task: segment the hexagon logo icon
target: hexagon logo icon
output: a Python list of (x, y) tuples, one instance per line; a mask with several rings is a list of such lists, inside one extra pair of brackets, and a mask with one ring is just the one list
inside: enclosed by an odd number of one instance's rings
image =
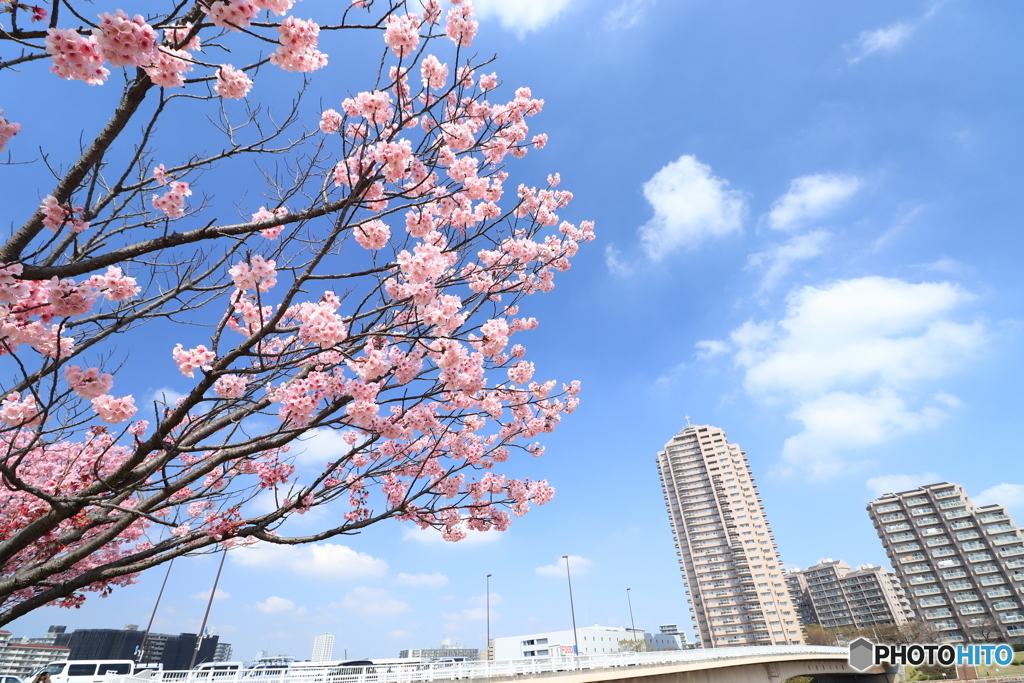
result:
[(865, 638), (861, 637), (849, 643), (849, 649), (848, 662), (851, 667), (862, 672), (874, 664), (874, 644)]

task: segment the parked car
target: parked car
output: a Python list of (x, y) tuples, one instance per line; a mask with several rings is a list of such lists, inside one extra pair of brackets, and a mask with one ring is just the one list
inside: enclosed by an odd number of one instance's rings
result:
[(53, 662), (37, 670), (30, 675), (33, 681), (40, 673), (49, 673), (51, 683), (103, 683), (107, 674), (132, 675), (134, 668), (134, 662), (130, 660), (69, 660), (60, 662)]

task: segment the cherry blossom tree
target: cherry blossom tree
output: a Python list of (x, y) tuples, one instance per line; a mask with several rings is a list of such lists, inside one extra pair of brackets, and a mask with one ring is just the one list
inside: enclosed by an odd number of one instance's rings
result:
[[(497, 472), (510, 456), (543, 454), (536, 440), (576, 407), (579, 384), (536, 379), (524, 346), (512, 337), (538, 324), (518, 311), (524, 296), (549, 290), (594, 227), (558, 217), (572, 197), (552, 174), (544, 187), (510, 186), (506, 164), (547, 142), (527, 125), (544, 104), (525, 87), (504, 94), (497, 75), (470, 50), (478, 27), (469, 0), (336, 2), (318, 24), (291, 0), (193, 0), (135, 3), (142, 12), (57, 0), (40, 5), (0, 0), (0, 78), (39, 81), (67, 108), (67, 126), (77, 120), (75, 112), (109, 103), (111, 88), (121, 92), (102, 125), (81, 124), (81, 149), (57, 148), (45, 126), (19, 116), (19, 102), (0, 102), (0, 163), (9, 178), (43, 167), (54, 178), (28, 203), (4, 200), (11, 232), (0, 248), (0, 477), (0, 625), (47, 603), (77, 607), (89, 594), (133, 583), (140, 572), (176, 557), (255, 543), (300, 544), (352, 533), (389, 518), (437, 529), (450, 541), (470, 531), (500, 530), (554, 493), (546, 481), (518, 480)], [(169, 369), (189, 378), (189, 391), (178, 400), (141, 400), (122, 387), (163, 369), (137, 359), (132, 349), (148, 349)], [(332, 429), (344, 445), (329, 461), (300, 476), (292, 459), (306, 436)], [(381, 59), (331, 72), (327, 53), (376, 33)], [(285, 520), (321, 505), (330, 513), (319, 531), (294, 535)], [(331, 108), (310, 104), (312, 85), (330, 89)], [(217, 129), (216, 143), (187, 133), (201, 125)], [(281, 109), (281, 82), (290, 82), (294, 98)]]

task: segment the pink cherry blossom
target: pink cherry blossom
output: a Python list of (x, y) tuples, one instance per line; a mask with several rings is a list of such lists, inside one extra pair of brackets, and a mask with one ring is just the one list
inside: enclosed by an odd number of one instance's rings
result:
[(0, 152), (5, 151), (5, 146), (17, 133), (21, 131), (22, 127), (19, 123), (10, 122), (2, 116), (4, 110), (0, 109)]
[(470, 47), (478, 29), (478, 22), (473, 18), (474, 12), (473, 3), (469, 0), (464, 0), (460, 2), (452, 2), (452, 7), (448, 10), (446, 30), (447, 35), (458, 47)]
[(104, 13), (99, 15), (100, 20), (99, 27), (92, 32), (101, 54), (114, 67), (128, 66), (137, 67), (147, 66), (154, 60), (158, 42), (155, 30), (139, 14), (131, 18), (122, 10), (118, 9), (114, 14)]
[(366, 249), (377, 250), (383, 248), (387, 243), (390, 238), (390, 228), (380, 220), (375, 219), (366, 222), (355, 227), (353, 230), (357, 242)]
[(386, 20), (386, 27), (384, 33), (384, 41), (397, 57), (402, 58), (409, 56), (414, 52), (420, 41), (419, 30), (419, 17), (414, 14), (397, 15), (392, 13)]
[(166, 175), (165, 170), (164, 164), (160, 164), (154, 168), (152, 174), (153, 178), (162, 186), (165, 186), (169, 182)]
[(219, 67), (217, 74), (217, 79), (214, 88), (217, 93), (223, 98), (228, 99), (242, 99), (248, 94), (252, 87), (253, 82), (243, 71), (237, 70), (230, 64), (226, 64)]
[(181, 44), (189, 35), (193, 29), (193, 24), (187, 22), (180, 26), (164, 28), (164, 40), (168, 47), (189, 51), (196, 51), (201, 50), (201, 41), (198, 34), (194, 35), (185, 44)]
[(65, 225), (70, 226), (72, 232), (77, 233), (82, 232), (89, 227), (89, 223), (74, 218), (74, 213), (82, 211), (82, 207), (76, 207), (72, 210), (60, 204), (52, 195), (48, 195), (44, 199), (40, 209), (43, 214), (42, 224), (55, 232)]
[(188, 183), (179, 181), (170, 182), (170, 189), (163, 195), (153, 195), (151, 200), (154, 208), (164, 212), (167, 217), (172, 218), (180, 218), (185, 215), (184, 204), (186, 196), (190, 196), (192, 193)]
[(110, 266), (103, 275), (92, 275), (86, 282), (89, 286), (102, 293), (107, 300), (119, 302), (127, 300), (138, 294), (141, 290), (137, 285), (137, 279), (124, 275), (120, 267)]
[(284, 14), (291, 9), (294, 3), (293, 0), (252, 0), (260, 9), (268, 10), (279, 16)]
[(68, 365), (65, 370), (65, 377), (70, 388), (80, 397), (92, 399), (109, 392), (113, 385), (113, 376), (108, 373), (103, 373), (97, 368), (88, 368), (83, 371), (78, 365)]
[(317, 49), (319, 25), (312, 21), (302, 20), (295, 17), (287, 17), (277, 29), (280, 34), (279, 41), (280, 45), (274, 53), (270, 55), (270, 62), (287, 71), (310, 72), (317, 70), (327, 65), (328, 56)]
[(180, 371), (184, 375), (188, 377), (193, 377), (195, 369), (211, 370), (211, 363), (215, 360), (216, 356), (214, 352), (201, 345), (191, 349), (184, 349), (182, 344), (178, 343), (172, 352), (172, 356)]
[(12, 427), (26, 427), (36, 425), (41, 422), (42, 417), (39, 413), (35, 398), (32, 394), (26, 394), (23, 399), (19, 392), (11, 392), (0, 404), (0, 422)]
[(52, 64), (50, 71), (65, 79), (83, 81), (90, 85), (102, 84), (109, 74), (109, 70), (103, 67), (103, 57), (94, 36), (86, 37), (80, 35), (72, 29), (64, 29), (48, 28), (45, 42), (46, 50), (51, 56)]
[(327, 134), (332, 134), (337, 133), (342, 123), (342, 117), (335, 109), (328, 109), (322, 112), (320, 124), (319, 125), (320, 130)]
[(430, 55), (421, 63), (421, 73), (424, 86), (433, 89), (440, 89), (444, 87), (448, 76), (449, 70), (447, 65), (442, 63), (435, 55)]
[(188, 51), (162, 47), (157, 50), (153, 65), (143, 67), (154, 84), (166, 88), (184, 86), (184, 74), (192, 70), (191, 56)]
[(267, 292), (276, 285), (276, 261), (268, 260), (257, 254), (251, 257), (249, 263), (241, 262), (228, 269), (236, 288), (242, 291), (254, 289), (260, 292)]
[(120, 398), (116, 398), (110, 395), (102, 395), (92, 399), (92, 406), (102, 421), (109, 423), (114, 424), (126, 421), (130, 419), (136, 414), (137, 410), (134, 404), (134, 398), (130, 395)]
[(251, 22), (259, 13), (259, 7), (249, 0), (218, 0), (208, 5), (202, 4), (201, 8), (215, 26), (235, 31), (249, 26)]
[(497, 74), (492, 72), (491, 74), (484, 74), (479, 77), (479, 85), (482, 90), (487, 91), (495, 89), (498, 85), (498, 81)]
[(242, 376), (238, 375), (223, 375), (217, 379), (213, 387), (214, 392), (218, 397), (226, 399), (233, 398), (241, 398), (245, 393), (247, 384), (247, 380)]

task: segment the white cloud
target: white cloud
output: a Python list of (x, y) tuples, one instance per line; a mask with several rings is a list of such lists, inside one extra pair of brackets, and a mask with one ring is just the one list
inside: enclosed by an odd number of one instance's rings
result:
[(444, 544), (464, 547), (490, 543), (498, 541), (504, 532), (490, 531), (476, 531), (464, 527), (467, 536), (462, 540), (454, 543), (445, 540), (440, 532), (430, 527), (423, 529), (416, 527), (407, 527), (403, 534), (403, 540), (408, 540), (427, 545), (439, 545)]
[(482, 19), (497, 18), (504, 29), (512, 31), (523, 37), (526, 33), (539, 30), (557, 19), (560, 14), (568, 7), (572, 0), (476, 0), (475, 5), (477, 15)]
[(342, 439), (342, 431), (326, 428), (318, 428), (309, 431), (292, 445), (292, 451), (295, 455), (296, 462), (305, 465), (322, 468), (329, 462), (336, 461), (351, 451), (352, 447)]
[(386, 617), (393, 616), (410, 611), (408, 604), (392, 597), (389, 592), (383, 589), (360, 586), (349, 591), (340, 603), (330, 603), (329, 607), (340, 609), (367, 617)]
[(756, 267), (767, 267), (760, 288), (761, 293), (770, 290), (799, 262), (812, 259), (823, 253), (826, 244), (830, 238), (830, 233), (823, 230), (816, 230), (805, 234), (795, 236), (783, 244), (774, 245), (766, 251), (753, 254), (748, 258), (748, 269)]
[[(586, 575), (595, 564), (594, 561), (584, 557), (576, 555), (568, 555), (569, 569), (572, 575)], [(566, 560), (561, 558), (552, 564), (538, 567), (534, 570), (538, 575), (548, 577), (562, 577), (566, 576)]]
[[(474, 596), (467, 599), (467, 603), (472, 606), (481, 607), (486, 607), (488, 598), (489, 597), (485, 594), (478, 596)], [(499, 593), (491, 592), (489, 598), (491, 607), (493, 608), (504, 603), (505, 599)]]
[(925, 472), (918, 474), (904, 474), (882, 475), (868, 479), (865, 484), (876, 498), (887, 493), (897, 493), (915, 489), (923, 485), (932, 484), (942, 481), (940, 475), (934, 472)]
[(706, 360), (728, 352), (731, 348), (729, 344), (720, 340), (702, 340), (695, 343), (697, 357), (703, 360)]
[(1011, 508), (1024, 508), (1024, 485), (1008, 483), (1002, 483), (986, 489), (976, 496), (972, 496), (972, 501), (975, 506), (980, 506), (994, 504), (999, 504)]
[(832, 212), (856, 193), (863, 185), (857, 176), (837, 174), (818, 174), (799, 177), (793, 180), (787, 193), (775, 201), (767, 217), (767, 223), (770, 228), (778, 230), (789, 230), (797, 228), (809, 221), (820, 219)]
[(647, 0), (625, 0), (605, 15), (604, 22), (606, 30), (613, 31), (630, 29), (642, 20), (646, 12)]
[(295, 603), (289, 599), (276, 596), (269, 596), (266, 600), (255, 604), (257, 610), (265, 614), (281, 614), (295, 610)]
[(187, 397), (188, 395), (167, 387), (162, 387), (153, 390), (146, 399), (145, 404), (150, 407), (155, 403), (173, 408), (177, 402)]
[(654, 217), (640, 229), (641, 242), (648, 256), (653, 260), (658, 260), (681, 247), (693, 249), (706, 238), (723, 236), (741, 231), (743, 217), (746, 210), (746, 201), (742, 193), (728, 188), (728, 181), (713, 176), (711, 168), (690, 155), (685, 155), (661, 169), (643, 185), (644, 195), (654, 210)]
[[(232, 596), (229, 593), (219, 588), (218, 588), (214, 596), (214, 601), (218, 601), (228, 599)], [(211, 590), (207, 588), (207, 590), (191, 595), (192, 598), (207, 601), (210, 599)]]
[(754, 395), (781, 394), (812, 396), (837, 388), (865, 383), (901, 386), (920, 380), (944, 377), (984, 343), (988, 333), (981, 323), (964, 324), (950, 321), (945, 317), (956, 307), (974, 298), (955, 283), (912, 283), (878, 276), (838, 281), (822, 287), (805, 286), (788, 296), (786, 316), (777, 323), (748, 323), (732, 333), (732, 341), (738, 349), (737, 362), (747, 368), (745, 386)]
[(607, 268), (613, 275), (622, 276), (630, 276), (633, 272), (633, 267), (624, 262), (620, 259), (621, 253), (613, 244), (608, 244), (605, 249), (605, 260)]
[(389, 632), (389, 637), (399, 639), (409, 639), (414, 635), (409, 631), (400, 629), (396, 629)]
[(879, 444), (903, 434), (935, 427), (959, 401), (951, 395), (926, 390), (925, 384), (953, 373), (987, 342), (989, 334), (982, 322), (962, 323), (948, 319), (953, 310), (974, 298), (955, 283), (910, 283), (895, 279), (868, 277), (834, 282), (823, 287), (802, 287), (788, 296), (786, 313), (780, 321), (746, 323), (731, 333), (735, 363), (746, 370), (744, 385), (749, 394), (761, 400), (790, 405), (790, 417), (802, 423), (803, 431), (787, 440), (783, 450), (783, 472), (803, 471), (818, 479), (833, 476), (850, 468), (840, 453)]
[(862, 31), (855, 42), (851, 47), (856, 53), (849, 58), (849, 63), (853, 64), (872, 54), (879, 52), (892, 52), (906, 42), (916, 29), (918, 25), (897, 22), (888, 26), (873, 30)]
[(348, 580), (369, 577), (378, 577), (387, 574), (388, 566), (385, 561), (342, 545), (325, 543), (290, 546), (260, 543), (252, 547), (240, 548), (231, 554), (233, 560), (246, 567), (280, 570), (285, 569), (306, 578), (322, 580)]
[(404, 585), (438, 587), (447, 585), (450, 582), (447, 576), (438, 572), (431, 573), (414, 574), (400, 573), (397, 577), (397, 582)]

